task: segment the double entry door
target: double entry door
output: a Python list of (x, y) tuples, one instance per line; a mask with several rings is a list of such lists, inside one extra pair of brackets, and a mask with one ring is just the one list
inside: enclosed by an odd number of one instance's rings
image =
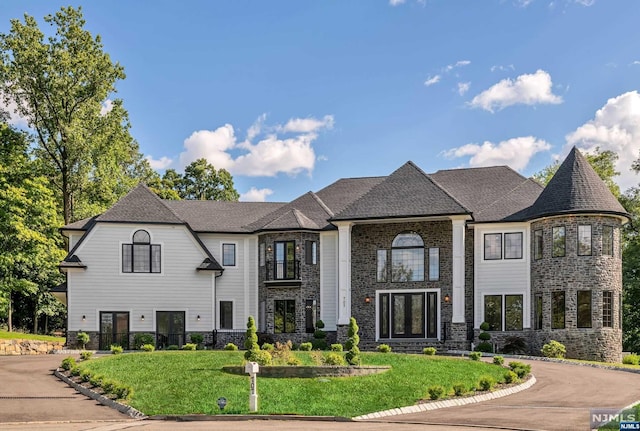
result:
[(156, 349), (165, 349), (170, 346), (176, 346), (180, 348), (184, 345), (185, 339), (185, 311), (156, 311)]
[(129, 312), (115, 312), (110, 311), (106, 312), (100, 312), (100, 331), (99, 350), (109, 350), (112, 345), (117, 345), (121, 346), (125, 349), (129, 349)]

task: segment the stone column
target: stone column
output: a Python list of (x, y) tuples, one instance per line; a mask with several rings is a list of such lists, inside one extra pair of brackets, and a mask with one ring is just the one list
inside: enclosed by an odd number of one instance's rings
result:
[(351, 314), (351, 230), (352, 224), (348, 222), (337, 223), (338, 229), (338, 308), (338, 325), (348, 325)]

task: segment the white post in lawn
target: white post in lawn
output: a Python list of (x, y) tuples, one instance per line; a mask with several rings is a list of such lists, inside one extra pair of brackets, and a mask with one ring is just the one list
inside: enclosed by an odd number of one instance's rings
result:
[(257, 374), (259, 371), (259, 364), (255, 362), (248, 362), (245, 367), (245, 372), (249, 374), (250, 378), (250, 385), (249, 406), (251, 412), (258, 412), (258, 405), (257, 382)]

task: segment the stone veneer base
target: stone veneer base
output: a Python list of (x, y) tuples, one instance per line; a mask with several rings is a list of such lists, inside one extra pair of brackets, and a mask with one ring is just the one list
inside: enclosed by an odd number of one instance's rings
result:
[[(306, 378), (329, 377), (345, 377), (362, 376), (382, 373), (390, 370), (391, 366), (260, 366), (258, 377), (285, 378)], [(243, 375), (246, 374), (243, 366), (226, 366), (221, 369), (227, 373)]]

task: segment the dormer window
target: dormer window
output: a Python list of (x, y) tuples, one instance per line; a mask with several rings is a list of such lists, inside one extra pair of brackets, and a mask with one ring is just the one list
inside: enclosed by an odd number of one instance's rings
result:
[(158, 244), (151, 244), (151, 239), (149, 233), (144, 230), (138, 230), (133, 235), (131, 244), (122, 244), (122, 273), (161, 273), (161, 246)]

